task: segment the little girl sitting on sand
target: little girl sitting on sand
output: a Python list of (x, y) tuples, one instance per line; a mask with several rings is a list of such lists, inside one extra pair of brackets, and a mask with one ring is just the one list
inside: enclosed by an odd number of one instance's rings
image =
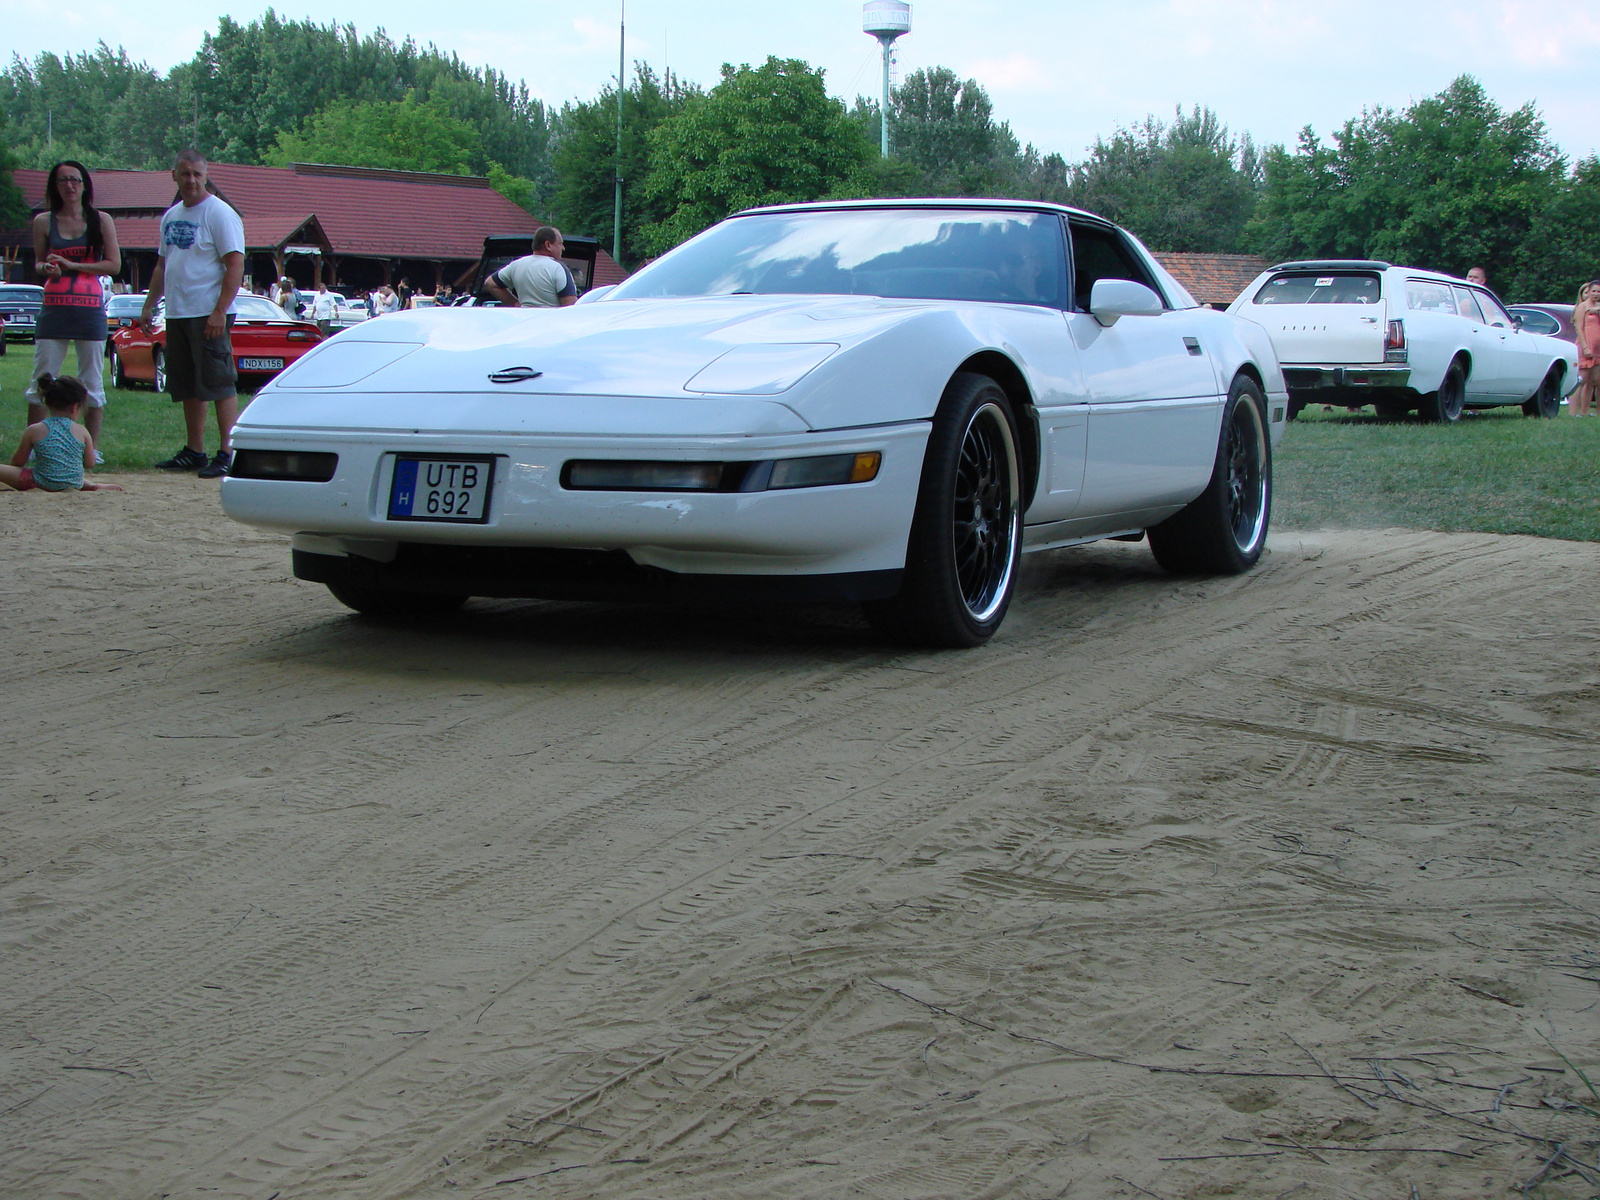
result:
[[(71, 490), (122, 490), (118, 485), (85, 482), (85, 472), (94, 465), (94, 445), (87, 428), (75, 421), (88, 399), (87, 389), (73, 376), (53, 377), (46, 373), (37, 380), (38, 392), (49, 413), (45, 419), (26, 428), (10, 465), (0, 465), (0, 482), (18, 491), (37, 489), (56, 492)], [(25, 466), (31, 453), (35, 462), (32, 468)]]

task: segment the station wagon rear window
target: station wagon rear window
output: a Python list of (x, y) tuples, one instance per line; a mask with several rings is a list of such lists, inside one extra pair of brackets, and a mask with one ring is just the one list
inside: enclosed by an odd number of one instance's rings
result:
[(1380, 279), (1377, 274), (1342, 271), (1295, 271), (1280, 274), (1271, 279), (1255, 294), (1254, 303), (1259, 305), (1350, 304), (1377, 304), (1381, 297)]

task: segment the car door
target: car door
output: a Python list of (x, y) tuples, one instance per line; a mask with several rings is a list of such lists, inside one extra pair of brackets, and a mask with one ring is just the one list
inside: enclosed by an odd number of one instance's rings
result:
[(1472, 368), (1466, 386), (1466, 404), (1498, 401), (1506, 395), (1508, 387), (1507, 353), (1500, 332), (1490, 328), (1474, 290), (1463, 286), (1451, 286), (1459, 317), (1469, 324), (1469, 344), (1472, 357)]
[(1090, 295), (1098, 279), (1129, 279), (1162, 293), (1136, 248), (1113, 227), (1075, 218), (1069, 223), (1074, 277), (1073, 309), (1063, 314), (1080, 357), (1089, 401), (1086, 456), (1079, 515), (1104, 515), (1188, 501), (1205, 487), (1215, 459), (1221, 407), (1220, 386), (1207, 337), (1190, 311), (1167, 308), (1154, 316), (1126, 316), (1105, 327), (1088, 310)]
[(1538, 389), (1555, 355), (1532, 330), (1520, 330), (1509, 313), (1491, 293), (1475, 289), (1475, 294), (1490, 330), (1499, 336), (1501, 357), (1501, 394), (1507, 398), (1520, 401), (1532, 396)]

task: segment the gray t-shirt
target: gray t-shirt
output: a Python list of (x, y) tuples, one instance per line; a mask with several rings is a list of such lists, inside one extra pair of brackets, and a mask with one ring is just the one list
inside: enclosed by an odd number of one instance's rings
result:
[(569, 269), (559, 260), (546, 255), (534, 254), (516, 260), (496, 272), (494, 277), (499, 283), (517, 296), (521, 307), (558, 307), (562, 296), (576, 296), (575, 282)]

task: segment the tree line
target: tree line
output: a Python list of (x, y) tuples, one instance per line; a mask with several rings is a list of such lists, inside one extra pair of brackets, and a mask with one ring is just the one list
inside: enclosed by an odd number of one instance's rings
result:
[(1021, 144), (980, 85), (941, 66), (912, 72), (890, 95), (891, 156), (879, 155), (880, 105), (861, 97), (851, 107), (827, 93), (821, 69), (775, 56), (756, 66), (727, 67), (708, 89), (638, 64), (621, 95), (622, 135), (618, 152), (616, 87), (554, 109), (531, 97), (526, 85), (438, 50), (343, 26), (284, 20), (270, 11), (246, 26), (224, 17), (193, 59), (163, 75), (104, 44), (75, 56), (15, 57), (0, 77), (0, 219), (13, 228), (21, 196), (7, 189), (9, 169), (76, 157), (91, 167), (163, 169), (177, 149), (193, 144), (218, 161), (275, 165), (306, 161), (479, 175), (530, 211), (611, 247), (614, 179), (625, 181), (621, 259), (634, 266), (743, 206), (827, 198), (932, 195), (1017, 197), (1073, 204), (1117, 220), (1158, 250), (1258, 253), (1268, 258), (1371, 257), (1458, 273), (1483, 264), (1503, 295), (1563, 300), (1600, 267), (1600, 160), (1569, 161), (1551, 140), (1534, 105), (1504, 111), (1470, 75), (1403, 109), (1370, 108), (1325, 138), (1306, 127), (1293, 147), (1256, 145), (1201, 106), (1112, 131), (1077, 162)]

